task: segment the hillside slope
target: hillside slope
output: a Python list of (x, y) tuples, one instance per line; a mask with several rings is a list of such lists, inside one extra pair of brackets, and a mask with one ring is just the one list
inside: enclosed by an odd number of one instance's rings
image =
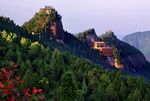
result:
[[(73, 34), (69, 33), (63, 29), (63, 26), (60, 15), (58, 13), (54, 8), (50, 7), (47, 7), (43, 8), (34, 15), (28, 22), (24, 23), (22, 27), (27, 30), (35, 36), (39, 38), (37, 39), (48, 46), (55, 48), (58, 48), (62, 50), (66, 51), (83, 59), (89, 60), (102, 66), (105, 65), (105, 68), (112, 68), (110, 65), (105, 62), (102, 56), (100, 56), (98, 52), (92, 49), (87, 45), (85, 44), (81, 41), (76, 38)], [(45, 22), (43, 23), (44, 27), (38, 25), (37, 23), (42, 23), (41, 21)], [(32, 29), (41, 29), (41, 31), (37, 30), (29, 30)], [(42, 13), (42, 18), (41, 16)]]
[[(98, 100), (107, 101), (124, 101), (122, 100), (133, 101), (141, 100), (150, 101), (150, 83), (145, 81), (141, 78), (137, 78), (130, 76), (126, 76), (120, 71), (116, 71), (112, 72), (103, 69), (99, 66), (92, 63), (88, 61), (85, 61), (75, 56), (71, 55), (67, 53), (64, 53), (59, 50), (48, 47), (43, 46), (43, 45), (36, 41), (32, 41), (26, 37), (20, 36), (22, 34), (16, 35), (18, 34), (5, 31), (0, 31), (0, 75), (1, 73), (0, 80), (0, 99), (4, 101), (11, 101), (20, 99), (26, 101), (30, 100), (39, 101), (41, 98), (41, 101), (61, 101), (59, 100), (68, 101), (100, 101)], [(9, 90), (6, 92), (5, 90)]]
[(150, 31), (145, 31), (147, 32), (139, 32), (131, 34), (128, 35), (123, 38), (123, 42), (124, 41), (135, 47), (141, 51), (145, 56), (148, 61), (150, 61)]
[(88, 30), (84, 32), (79, 33), (76, 37), (66, 31), (64, 31), (62, 21), (61, 23), (61, 18), (62, 18), (54, 8), (50, 7), (47, 7), (40, 9), (40, 11), (35, 14), (31, 19), (22, 26), (24, 29), (28, 30), (28, 32), (33, 34), (33, 36), (37, 38), (39, 42), (40, 42), (45, 45), (54, 48), (58, 48), (61, 50), (68, 52), (81, 58), (87, 60), (89, 60), (99, 65), (104, 68), (115, 69), (113, 66), (108, 63), (107, 58), (108, 57), (101, 56), (99, 52), (95, 50), (91, 47), (93, 39), (95, 41), (101, 40), (106, 42), (109, 46), (114, 47), (117, 49), (121, 58), (120, 61), (124, 65), (124, 69), (123, 70), (128, 72), (131, 73), (140, 74), (149, 78), (150, 78), (149, 74), (150, 70), (147, 65), (149, 65), (146, 60), (142, 53), (137, 49), (133, 47), (128, 44), (117, 39), (113, 32), (108, 32), (100, 37), (98, 37), (93, 29)]
[[(83, 43), (88, 44), (91, 48), (91, 44), (92, 44), (96, 41), (102, 41), (106, 42), (108, 46), (113, 47), (114, 47), (114, 49), (118, 51), (117, 55), (119, 56), (119, 60), (124, 66), (123, 70), (129, 72), (140, 74), (142, 73), (143, 76), (143, 74), (148, 76), (149, 77), (150, 75), (149, 74), (150, 70), (149, 67), (148, 63), (149, 64), (146, 60), (144, 56), (139, 50), (128, 44), (120, 40), (116, 37), (112, 31), (108, 31), (104, 34), (103, 34), (98, 37), (95, 32), (94, 29), (90, 29), (88, 30), (87, 30), (83, 32), (81, 32), (77, 35), (76, 35), (78, 39), (82, 41)], [(107, 60), (108, 57), (103, 57)]]
[(146, 60), (144, 56), (139, 50), (132, 46), (118, 39), (117, 38), (112, 31), (110, 31), (106, 32), (107, 33), (101, 35), (100, 38), (105, 41), (105, 42), (111, 46), (116, 48), (118, 50), (120, 58), (121, 58), (121, 62), (125, 65), (126, 68), (124, 68), (128, 71), (131, 71), (129, 70), (136, 72), (136, 69), (138, 72), (138, 68), (140, 70), (144, 68), (145, 67), (147, 63), (146, 64)]

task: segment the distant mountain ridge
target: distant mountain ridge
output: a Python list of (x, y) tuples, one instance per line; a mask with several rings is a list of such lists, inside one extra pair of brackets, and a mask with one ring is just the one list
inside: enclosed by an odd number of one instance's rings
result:
[(141, 51), (145, 56), (148, 61), (150, 61), (150, 31), (146, 31), (144, 32), (138, 32), (131, 34), (128, 35), (123, 38), (123, 42), (124, 41), (135, 47)]

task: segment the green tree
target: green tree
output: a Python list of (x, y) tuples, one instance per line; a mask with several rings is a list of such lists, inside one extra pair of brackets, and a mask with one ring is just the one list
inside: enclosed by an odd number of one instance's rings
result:
[(37, 85), (40, 80), (40, 78), (38, 74), (37, 73), (33, 73), (33, 70), (32, 72), (29, 68), (25, 73), (24, 77), (23, 78), (25, 87), (28, 88), (30, 88), (34, 86), (38, 86)]
[(115, 89), (115, 87), (113, 83), (111, 83), (107, 86), (106, 91), (106, 92), (110, 101), (119, 101), (118, 95)]
[(130, 90), (132, 88), (133, 90), (135, 83), (135, 81), (133, 77), (129, 76), (127, 78), (127, 83)]
[(14, 55), (14, 51), (13, 53), (12, 49), (9, 49), (6, 53), (5, 58), (9, 60), (11, 60)]
[(23, 64), (22, 63), (22, 54), (18, 45), (16, 48), (16, 50), (17, 62), (15, 62), (19, 65)]
[(13, 42), (12, 41), (11, 35), (8, 35), (6, 40), (9, 42)]
[(39, 55), (41, 47), (41, 45), (37, 42), (33, 42), (35, 43), (31, 43), (30, 47), (29, 45), (28, 53), (30, 57), (31, 60), (33, 60), (39, 56), (40, 54)]
[(20, 41), (21, 45), (26, 46), (28, 45), (28, 43), (27, 39), (22, 37)]
[(141, 101), (142, 100), (142, 96), (140, 91), (137, 89), (135, 89), (133, 93), (133, 101)]
[(134, 101), (133, 98), (133, 97), (132, 93), (130, 93), (127, 98), (127, 101)]
[(121, 85), (119, 92), (120, 97), (123, 101), (126, 97), (127, 95), (127, 90), (126, 86), (125, 86), (123, 81), (122, 80)]
[(118, 64), (121, 64), (121, 60), (119, 51), (118, 50), (114, 45), (113, 48), (114, 49), (113, 52), (114, 57), (117, 61)]
[(100, 80), (106, 82), (106, 83), (110, 83), (111, 81), (109, 75), (105, 74), (102, 74), (100, 78)]
[(97, 88), (98, 92), (98, 95), (100, 95), (96, 97), (100, 100), (98, 101), (108, 101), (108, 99), (105, 87), (106, 84), (104, 82), (100, 82), (98, 86), (98, 90)]
[(60, 97), (61, 101), (77, 101), (77, 89), (76, 80), (75, 80), (73, 72), (69, 71), (65, 73), (62, 77), (61, 84), (61, 88), (60, 92), (61, 98)]
[(52, 80), (56, 81), (60, 79), (58, 78), (60, 78), (62, 73), (63, 73), (64, 67), (64, 63), (63, 56), (58, 49), (55, 49), (52, 54), (50, 61), (50, 65), (51, 79)]
[(84, 95), (86, 95), (88, 90), (87, 87), (85, 77), (83, 80), (82, 86), (82, 90), (84, 93)]

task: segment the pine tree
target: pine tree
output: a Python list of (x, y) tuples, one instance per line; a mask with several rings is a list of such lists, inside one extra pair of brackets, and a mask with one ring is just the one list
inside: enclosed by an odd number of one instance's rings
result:
[(109, 83), (111, 82), (110, 79), (110, 77), (106, 74), (102, 74), (100, 78), (101, 81)]
[(50, 65), (51, 79), (55, 81), (57, 81), (60, 77), (64, 70), (64, 64), (63, 55), (56, 49), (55, 49), (51, 57), (50, 61)]
[(82, 90), (84, 93), (84, 95), (86, 95), (88, 90), (87, 87), (85, 77), (83, 80), (82, 86)]
[(142, 96), (140, 91), (137, 89), (135, 89), (133, 93), (133, 101), (141, 101), (142, 100)]
[(17, 62), (18, 65), (21, 65), (22, 63), (22, 56), (19, 46), (17, 46), (16, 49)]
[(30, 88), (37, 85), (40, 79), (39, 75), (37, 73), (33, 73), (29, 68), (25, 73), (24, 77), (23, 78), (25, 87)]
[(61, 99), (60, 97), (61, 101), (76, 101), (77, 99), (77, 87), (76, 82), (74, 76), (74, 74), (70, 71), (66, 72), (62, 77), (61, 84), (61, 91), (60, 89)]
[(13, 53), (12, 49), (9, 49), (6, 53), (5, 58), (9, 60), (11, 60), (14, 55), (14, 51)]
[(119, 101), (118, 95), (115, 89), (115, 87), (113, 83), (111, 83), (107, 86), (106, 91), (106, 92), (110, 101)]
[(127, 94), (127, 89), (125, 85), (124, 86), (124, 82), (121, 82), (121, 88), (120, 86), (119, 94), (122, 100), (124, 100), (126, 98)]
[(132, 93), (130, 93), (127, 98), (127, 101), (134, 101), (133, 98), (133, 97)]

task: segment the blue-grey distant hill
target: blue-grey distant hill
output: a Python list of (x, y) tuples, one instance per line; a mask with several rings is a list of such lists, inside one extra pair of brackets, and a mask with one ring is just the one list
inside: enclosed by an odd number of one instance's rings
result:
[(144, 32), (138, 32), (131, 34), (128, 35), (123, 38), (123, 42), (124, 41), (130, 44), (131, 45), (132, 45), (137, 48), (142, 52), (143, 52), (143, 53), (148, 61), (150, 61), (150, 31), (146, 31)]

